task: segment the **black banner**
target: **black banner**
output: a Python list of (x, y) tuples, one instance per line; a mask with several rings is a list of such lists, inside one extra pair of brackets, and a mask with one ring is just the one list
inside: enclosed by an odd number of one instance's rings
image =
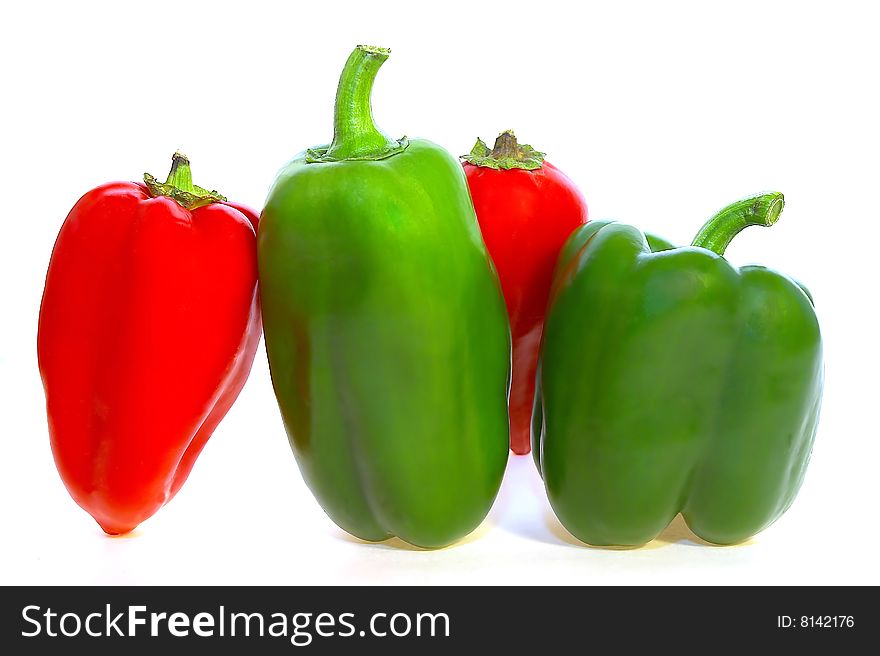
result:
[(837, 647), (860, 644), (877, 631), (877, 610), (872, 588), (737, 588), (531, 587), (474, 588), (344, 587), (210, 587), (188, 588), (146, 587), (22, 587), (0, 589), (0, 644), (6, 653), (60, 653), (67, 649), (87, 649), (89, 654), (134, 653), (161, 648), (163, 654), (191, 654), (193, 649), (218, 647), (224, 641), (253, 654), (338, 653), (365, 647), (393, 653), (449, 653), (449, 649), (509, 649), (514, 653), (563, 647), (588, 650), (611, 644), (616, 650), (656, 647), (689, 647), (701, 649), (809, 645)]

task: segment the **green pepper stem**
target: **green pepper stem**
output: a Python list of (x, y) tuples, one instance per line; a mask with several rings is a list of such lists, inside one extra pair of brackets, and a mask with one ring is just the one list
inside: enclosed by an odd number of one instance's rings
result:
[(769, 192), (744, 198), (722, 209), (707, 221), (693, 240), (692, 245), (710, 250), (721, 256), (735, 236), (744, 229), (750, 226), (772, 226), (777, 220), (784, 206), (784, 195), (779, 192)]
[(325, 161), (337, 161), (351, 159), (381, 159), (402, 150), (401, 144), (388, 136), (376, 127), (372, 114), (371, 103), (371, 92), (377, 72), (390, 54), (390, 49), (358, 45), (347, 60), (339, 80), (335, 104), (333, 141), (321, 159)]

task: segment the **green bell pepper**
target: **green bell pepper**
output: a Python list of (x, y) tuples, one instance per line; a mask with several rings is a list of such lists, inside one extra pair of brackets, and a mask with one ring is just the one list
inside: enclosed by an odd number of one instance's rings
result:
[(277, 176), (259, 224), (258, 245), (261, 298), (266, 342), (273, 384), (292, 449), (305, 479), (328, 515), (344, 530), (364, 540), (377, 541), (393, 536), (422, 547), (445, 546), (472, 531), (485, 517), (499, 489), (508, 454), (507, 392), (510, 366), (510, 339), (504, 300), (481, 235), (460, 163), (442, 148), (425, 140), (391, 139), (373, 125), (370, 96), (375, 75), (389, 54), (387, 49), (359, 46), (350, 56), (341, 75), (336, 100), (333, 143), (299, 155)]
[(722, 257), (733, 236), (749, 225), (773, 225), (783, 208), (783, 194), (771, 193), (748, 198), (726, 207), (707, 222), (690, 247), (676, 248), (631, 226), (596, 220), (575, 231), (560, 254), (546, 324), (534, 419), (534, 454), (552, 506), (563, 525), (579, 540), (596, 545), (640, 545), (656, 537), (680, 511), (693, 533), (710, 542), (724, 544), (740, 542), (769, 526), (790, 506), (803, 480), (816, 432), (823, 383), (822, 342), (811, 296), (793, 279), (759, 266), (734, 268)]

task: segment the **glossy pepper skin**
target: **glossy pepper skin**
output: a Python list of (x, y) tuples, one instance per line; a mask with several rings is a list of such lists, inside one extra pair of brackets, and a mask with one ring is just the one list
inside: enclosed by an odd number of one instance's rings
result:
[[(593, 545), (640, 545), (656, 537), (680, 511), (693, 533), (713, 544), (737, 543), (768, 527), (790, 506), (802, 482), (816, 431), (823, 384), (822, 346), (819, 327), (810, 295), (792, 279), (761, 266), (732, 267), (722, 256), (732, 237), (748, 225), (772, 225), (783, 207), (782, 194), (772, 193), (744, 199), (720, 211), (703, 227), (691, 247), (653, 252), (642, 232), (628, 225), (595, 221), (577, 231), (565, 245), (555, 276), (542, 353), (540, 387), (536, 399), (535, 454), (553, 509), (566, 528), (577, 538)], [(652, 239), (655, 248), (666, 249), (670, 245)]]
[(484, 240), (497, 270), (505, 299), (512, 332), (512, 373), (509, 406), (511, 451), (520, 455), (529, 453), (531, 444), (530, 434), (536, 371), (547, 303), (555, 264), (563, 244), (575, 229), (587, 222), (588, 210), (583, 195), (569, 178), (530, 146), (518, 143), (510, 130), (499, 135), (492, 151), (480, 139), (465, 160), (464, 169)]
[(223, 197), (192, 185), (188, 160), (177, 153), (166, 184), (145, 175), (146, 184), (114, 181), (87, 192), (70, 211), (61, 229), (51, 257), (39, 318), (38, 360), (45, 391), (52, 450), (59, 473), (72, 497), (109, 534), (127, 534), (176, 495), (211, 434), (234, 402), (248, 377), (261, 332), (257, 287), (256, 234), (257, 215), (246, 207), (225, 203)]
[(258, 240), (262, 306), (272, 380), (290, 442), (304, 478), (328, 515), (344, 530), (364, 540), (377, 541), (396, 536), (421, 548), (447, 545), (472, 531), (485, 517), (499, 489), (508, 454), (507, 398), (510, 355), (509, 332), (501, 291), (479, 231), (460, 164), (443, 149), (425, 140), (393, 140), (377, 130), (371, 118), (370, 93), (376, 72), (389, 55), (386, 49), (358, 46), (345, 65), (337, 93), (334, 140), (330, 146), (313, 149), (292, 161), (276, 179), (262, 214)]

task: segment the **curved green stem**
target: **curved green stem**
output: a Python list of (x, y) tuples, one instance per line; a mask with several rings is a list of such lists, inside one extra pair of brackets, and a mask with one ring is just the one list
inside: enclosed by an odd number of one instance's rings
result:
[(226, 198), (216, 191), (210, 191), (193, 184), (189, 159), (178, 151), (173, 155), (171, 169), (164, 183), (160, 182), (148, 173), (144, 173), (144, 181), (150, 193), (151, 197), (164, 196), (170, 197), (183, 207), (190, 210), (217, 202), (226, 201)]
[(784, 195), (779, 192), (769, 192), (744, 198), (722, 209), (707, 221), (693, 240), (692, 245), (710, 250), (721, 256), (735, 236), (744, 229), (750, 226), (771, 226), (776, 222), (784, 206)]
[(405, 138), (399, 141), (392, 139), (376, 127), (373, 119), (371, 105), (371, 94), (376, 74), (390, 54), (390, 49), (358, 45), (348, 59), (340, 77), (335, 104), (333, 142), (325, 149), (315, 149), (309, 152), (307, 160), (311, 162), (320, 162), (354, 160), (376, 160), (386, 158), (404, 150), (407, 144)]

